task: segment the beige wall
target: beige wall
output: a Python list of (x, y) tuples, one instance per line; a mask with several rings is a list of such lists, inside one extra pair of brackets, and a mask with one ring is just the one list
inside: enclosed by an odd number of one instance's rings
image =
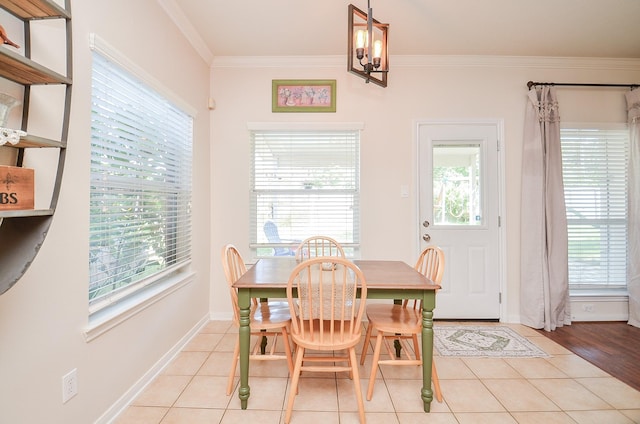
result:
[[(196, 53), (155, 0), (82, 0), (73, 2), (74, 77), (72, 110), (66, 164), (58, 207), (50, 231), (38, 256), (23, 278), (0, 298), (0, 423), (93, 423), (110, 408), (143, 376), (192, 329), (208, 317), (209, 275), (209, 129), (209, 114), (207, 107), (209, 76), (208, 66)], [(89, 343), (85, 341), (84, 330), (87, 326), (88, 253), (91, 61), (89, 42), (89, 33), (95, 33), (170, 90), (197, 111), (194, 126), (194, 244), (193, 267), (195, 280)], [(77, 367), (78, 395), (64, 405), (62, 401), (61, 377)]]
[[(362, 257), (366, 259), (387, 258), (414, 262), (418, 254), (416, 179), (416, 121), (424, 120), (496, 119), (504, 121), (505, 177), (504, 181), (506, 213), (505, 279), (503, 321), (519, 321), (519, 231), (521, 150), (527, 81), (628, 83), (640, 81), (640, 61), (573, 60), (542, 58), (436, 57), (392, 57), (388, 88), (381, 88), (347, 72), (344, 58), (293, 58), (215, 58), (212, 70), (212, 91), (217, 107), (212, 116), (213, 221), (212, 246), (214, 252), (227, 242), (237, 244), (247, 261), (251, 261), (248, 245), (249, 199), (249, 141), (246, 122), (364, 122), (361, 149), (361, 219)], [(337, 79), (337, 113), (300, 114), (271, 113), (271, 79)], [(624, 89), (598, 88), (558, 88), (562, 121), (625, 122)], [(219, 261), (214, 261), (211, 309), (213, 316), (227, 308)], [(409, 185), (410, 198), (400, 198), (400, 185)], [(326, 62), (327, 66), (308, 66)]]

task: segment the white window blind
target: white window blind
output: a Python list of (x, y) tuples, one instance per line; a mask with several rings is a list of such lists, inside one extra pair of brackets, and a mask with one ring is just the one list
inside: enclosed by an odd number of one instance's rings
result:
[(562, 128), (561, 139), (563, 166), (563, 175), (568, 226), (569, 248), (569, 281), (571, 290), (598, 289), (624, 289), (626, 285), (627, 219), (627, 190), (628, 130), (624, 128), (609, 129), (595, 128)]
[(92, 312), (147, 287), (175, 270), (189, 259), (191, 254), (191, 212), (192, 118), (134, 76), (98, 53), (94, 51), (92, 74), (91, 163), (90, 212), (89, 303)]
[(297, 243), (310, 236), (321, 235), (332, 237), (342, 244), (348, 254), (352, 256), (359, 246), (359, 130), (353, 130), (282, 130), (252, 130), (251, 135), (252, 151), (251, 224), (251, 245), (258, 256), (291, 255)]

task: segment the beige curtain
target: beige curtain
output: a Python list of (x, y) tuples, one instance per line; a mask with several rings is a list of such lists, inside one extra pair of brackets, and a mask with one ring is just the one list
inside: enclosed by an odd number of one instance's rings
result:
[(629, 188), (628, 195), (628, 232), (629, 236), (628, 243), (627, 284), (629, 296), (629, 324), (640, 328), (640, 88), (626, 93), (630, 134), (630, 149), (628, 175)]
[(521, 274), (520, 307), (521, 323), (534, 328), (551, 331), (558, 327), (571, 324), (568, 282), (568, 248), (566, 215), (562, 175), (562, 164), (560, 140), (560, 118), (554, 86), (536, 86), (528, 92), (526, 108), (522, 166), (521, 207)]

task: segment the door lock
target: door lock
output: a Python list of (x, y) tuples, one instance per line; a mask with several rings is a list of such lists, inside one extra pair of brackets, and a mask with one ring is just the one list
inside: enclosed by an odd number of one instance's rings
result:
[(425, 242), (429, 242), (431, 240), (431, 236), (428, 234), (424, 234), (426, 235), (422, 235), (424, 236), (422, 237)]
[(430, 222), (426, 220), (421, 224), (426, 228), (428, 228), (430, 224)]

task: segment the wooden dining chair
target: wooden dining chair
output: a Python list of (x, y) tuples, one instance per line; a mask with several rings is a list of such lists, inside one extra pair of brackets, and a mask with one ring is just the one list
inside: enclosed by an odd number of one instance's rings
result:
[(312, 236), (302, 241), (297, 247), (295, 252), (295, 256), (298, 261), (315, 257), (324, 256), (331, 256), (346, 257), (342, 246), (333, 238), (326, 236)]
[[(324, 372), (348, 372), (353, 382), (361, 423), (365, 424), (365, 417), (355, 348), (361, 338), (363, 317), (367, 290), (365, 279), (360, 269), (352, 262), (340, 257), (315, 257), (307, 260), (297, 265), (290, 275), (286, 291), (292, 318), (291, 336), (296, 347), (295, 360), (285, 417), (285, 424), (290, 423), (294, 401), (298, 391), (301, 371)], [(360, 301), (356, 299), (360, 288)], [(346, 354), (338, 353), (345, 350)]]
[[(421, 301), (405, 299), (402, 304), (371, 304), (366, 307), (366, 312), (368, 323), (360, 364), (364, 364), (373, 329), (377, 332), (367, 393), (367, 400), (371, 400), (374, 388), (376, 372), (380, 364), (395, 365), (421, 365), (420, 344), (418, 338), (422, 330), (422, 306)], [(440, 285), (443, 275), (445, 258), (441, 248), (430, 246), (421, 252), (414, 268), (436, 284)], [(436, 399), (442, 403), (442, 396), (434, 359), (432, 362), (432, 378)], [(390, 359), (380, 360), (381, 351), (383, 343)], [(396, 345), (400, 346), (398, 358)], [(408, 341), (412, 342), (410, 347)]]
[[(251, 335), (257, 337), (255, 344), (250, 353), (249, 360), (286, 360), (290, 376), (293, 371), (293, 365), (289, 333), (289, 328), (291, 323), (288, 302), (281, 302), (258, 301), (258, 299), (252, 299), (250, 315), (250, 325)], [(222, 260), (225, 276), (230, 290), (230, 294), (234, 315), (234, 323), (238, 328), (240, 314), (237, 291), (232, 285), (246, 272), (246, 267), (238, 250), (233, 245), (229, 244), (222, 248)], [(234, 379), (239, 356), (239, 338), (235, 344), (230, 372), (229, 374), (226, 394), (230, 395), (233, 387)], [(285, 351), (284, 355), (275, 351), (279, 335), (283, 336), (281, 342)], [(265, 351), (265, 342), (271, 337), (271, 346), (269, 352)]]

